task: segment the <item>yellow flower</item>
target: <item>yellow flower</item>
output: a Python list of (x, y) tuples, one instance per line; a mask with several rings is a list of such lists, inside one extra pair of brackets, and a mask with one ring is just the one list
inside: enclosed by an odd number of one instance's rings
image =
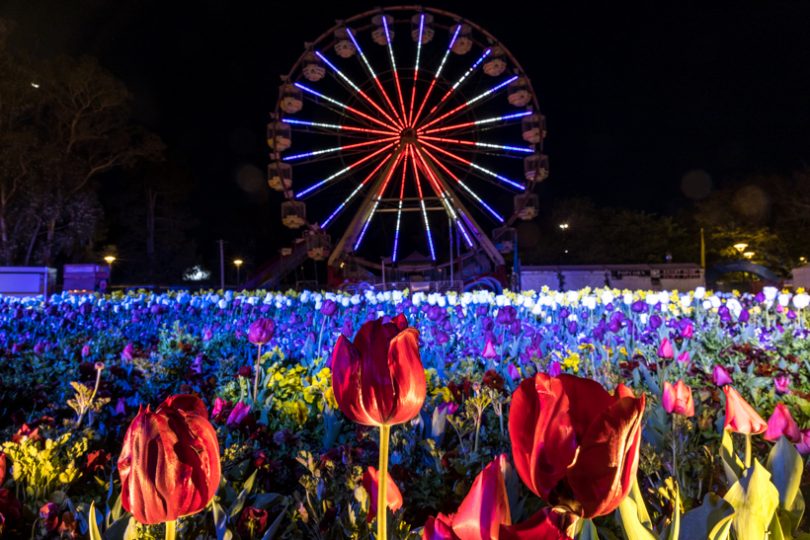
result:
[(577, 373), (579, 369), (580, 357), (579, 353), (572, 353), (564, 359), (562, 363), (563, 367), (575, 373)]

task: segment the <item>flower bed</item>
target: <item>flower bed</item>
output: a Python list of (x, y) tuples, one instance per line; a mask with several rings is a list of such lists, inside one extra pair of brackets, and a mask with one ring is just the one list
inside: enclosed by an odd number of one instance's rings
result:
[[(169, 509), (179, 509), (178, 537), (289, 538), (371, 538), (375, 533), (377, 487), (379, 430), (352, 422), (334, 392), (332, 355), (340, 335), (353, 341), (364, 322), (400, 314), (418, 333), (418, 349), (426, 380), (425, 401), (413, 419), (391, 416), (388, 470), (393, 486), (383, 494), (389, 504), (388, 534), (393, 538), (565, 538), (564, 532), (586, 537), (673, 538), (756, 538), (759, 533), (801, 538), (806, 479), (802, 455), (810, 450), (810, 343), (807, 338), (809, 296), (767, 289), (756, 296), (695, 291), (681, 293), (584, 289), (570, 292), (433, 294), (394, 292), (349, 296), (324, 293), (131, 294), (124, 296), (55, 296), (48, 303), (0, 298), (0, 412), (0, 512), (8, 537), (92, 537), (94, 521), (104, 538), (122, 538), (127, 530), (144, 537), (163, 537)], [(122, 451), (129, 427), (159, 425), (165, 415), (168, 424), (211, 422), (221, 458), (219, 489), (207, 485), (214, 473), (195, 478), (193, 494), (206, 493), (202, 499), (178, 501), (174, 489), (157, 501), (163, 516), (151, 525), (136, 522), (125, 508), (140, 516), (137, 503), (121, 495), (122, 476), (132, 476), (130, 455)], [(637, 475), (619, 460), (619, 489), (585, 491), (588, 477), (598, 486), (597, 469), (581, 468), (623, 441), (622, 456), (630, 449), (638, 455)], [(640, 442), (614, 425), (635, 421), (626, 412), (601, 413), (630, 398), (639, 414)], [(157, 407), (170, 396), (199, 395), (200, 405), (181, 400)], [(196, 450), (211, 453), (211, 440)], [(607, 428), (592, 428), (598, 416)], [(537, 411), (557, 410), (551, 419)], [(603, 450), (592, 449), (600, 434)], [(538, 445), (557, 450), (538, 454)]]

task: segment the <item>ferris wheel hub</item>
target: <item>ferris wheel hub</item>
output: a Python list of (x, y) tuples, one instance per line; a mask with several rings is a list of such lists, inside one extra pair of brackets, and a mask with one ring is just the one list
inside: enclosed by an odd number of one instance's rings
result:
[(408, 144), (412, 144), (416, 143), (418, 139), (417, 134), (415, 129), (410, 127), (403, 129), (400, 133), (400, 141), (402, 145)]

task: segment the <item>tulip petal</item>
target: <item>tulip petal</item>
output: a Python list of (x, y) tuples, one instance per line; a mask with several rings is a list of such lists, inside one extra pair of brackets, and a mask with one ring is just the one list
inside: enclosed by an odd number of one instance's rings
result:
[[(370, 523), (376, 518), (377, 513), (379, 476), (376, 468), (369, 466), (363, 476), (362, 481), (363, 487), (369, 495), (370, 501), (369, 510), (367, 516), (367, 522)], [(386, 499), (388, 508), (394, 512), (401, 508), (403, 504), (402, 494), (390, 474), (386, 475)]]
[(572, 540), (564, 531), (566, 515), (562, 513), (553, 511), (551, 507), (546, 507), (536, 513), (526, 521), (510, 526), (502, 526), (500, 530), (500, 540)]
[(500, 525), (511, 525), (511, 517), (509, 503), (504, 480), (503, 470), (506, 466), (506, 455), (502, 454), (491, 462), (479, 473), (461, 504), (453, 517), (452, 526), (453, 533), (461, 540), (498, 540)]
[(576, 455), (577, 441), (569, 411), (570, 404), (560, 379), (540, 373), (534, 377), (524, 380), (513, 394), (509, 418), (509, 431), (516, 470), (523, 481), (534, 493), (548, 501), (552, 491), (565, 476)]
[(727, 385), (723, 387), (726, 398), (726, 415), (724, 423), (724, 429), (731, 429), (733, 432), (745, 434), (756, 434), (763, 433), (767, 428), (767, 424), (762, 418), (732, 386)]
[(331, 359), (332, 371), (332, 384), (334, 395), (340, 409), (351, 421), (364, 425), (379, 426), (382, 419), (378, 417), (372, 417), (363, 405), (360, 375), (361, 371), (361, 364), (360, 353), (350, 341), (340, 334), (334, 348)]
[(198, 414), (205, 417), (209, 414), (204, 404), (200, 398), (191, 394), (178, 394), (166, 398), (156, 411), (157, 412), (161, 411), (164, 407), (169, 407), (190, 413)]
[(426, 394), (426, 381), (424, 369), (420, 358), (418, 342), (418, 331), (413, 328), (406, 328), (391, 340), (388, 355), (388, 367), (394, 387), (395, 409), (385, 422), (391, 425), (403, 423), (417, 416), (423, 405)]
[(589, 518), (607, 514), (613, 511), (630, 490), (638, 465), (642, 416), (645, 404), (645, 395), (638, 398), (621, 398), (601, 413), (597, 415), (582, 440), (576, 462), (569, 471), (568, 480), (577, 501), (582, 505), (583, 517)]
[(559, 378), (570, 405), (569, 413), (577, 438), (581, 439), (588, 430), (591, 423), (596, 417), (593, 411), (606, 411), (619, 397), (612, 396), (605, 390), (601, 384), (593, 380), (566, 374), (561, 374)]
[(396, 325), (389, 323), (383, 323), (381, 318), (364, 323), (355, 337), (354, 344), (360, 355), (360, 377), (362, 406), (376, 419), (381, 423), (385, 422), (393, 413), (396, 403), (395, 391), (388, 360), (390, 343), (398, 331)]
[(423, 540), (457, 540), (457, 539), (452, 530), (452, 524), (453, 516), (448, 516), (440, 513), (435, 517), (429, 516), (423, 528), (422, 536)]

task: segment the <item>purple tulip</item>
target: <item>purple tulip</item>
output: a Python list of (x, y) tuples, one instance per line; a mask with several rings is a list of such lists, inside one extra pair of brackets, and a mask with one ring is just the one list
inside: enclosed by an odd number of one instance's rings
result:
[(128, 362), (132, 361), (134, 354), (134, 346), (131, 342), (126, 344), (122, 351), (120, 355), (121, 359)]
[(679, 354), (677, 358), (677, 362), (678, 362), (685, 365), (690, 363), (690, 355), (688, 351), (684, 351)]
[(459, 407), (457, 403), (450, 401), (452, 402), (443, 402), (439, 404), (437, 408), (439, 412), (449, 416), (449, 415), (453, 415), (457, 411)]
[(226, 421), (226, 426), (233, 427), (241, 425), (244, 422), (250, 411), (250, 406), (246, 403), (242, 402), (238, 402), (234, 407), (228, 417)]
[(635, 313), (639, 313), (646, 312), (647, 310), (647, 306), (645, 302), (641, 300), (636, 300), (638, 301), (633, 302), (631, 306), (631, 311)]
[(558, 361), (554, 360), (549, 363), (547, 371), (547, 375), (552, 378), (557, 377), (562, 373), (561, 365)]
[(251, 324), (248, 331), (248, 339), (250, 343), (258, 346), (263, 345), (270, 341), (273, 337), (275, 328), (275, 324), (273, 320), (268, 318), (260, 318)]
[(678, 326), (681, 336), (686, 339), (691, 339), (694, 335), (694, 325), (690, 320), (686, 319), (681, 319), (678, 324)]
[(738, 319), (738, 321), (742, 323), (746, 323), (749, 321), (750, 317), (749, 311), (747, 309), (743, 309), (740, 313)]
[(727, 370), (723, 367), (719, 365), (715, 365), (713, 369), (712, 376), (712, 380), (716, 386), (722, 386), (730, 384), (733, 382)]
[(664, 338), (661, 342), (658, 348), (658, 356), (664, 359), (670, 359), (674, 357), (674, 350), (672, 344), (668, 338)]
[(786, 394), (790, 393), (791, 377), (787, 374), (781, 374), (781, 375), (774, 377), (774, 384), (776, 392), (780, 394)]
[(91, 354), (91, 349), (89, 345), (90, 344), (86, 344), (82, 347), (81, 351), (81, 355), (84, 359), (85, 358)]

